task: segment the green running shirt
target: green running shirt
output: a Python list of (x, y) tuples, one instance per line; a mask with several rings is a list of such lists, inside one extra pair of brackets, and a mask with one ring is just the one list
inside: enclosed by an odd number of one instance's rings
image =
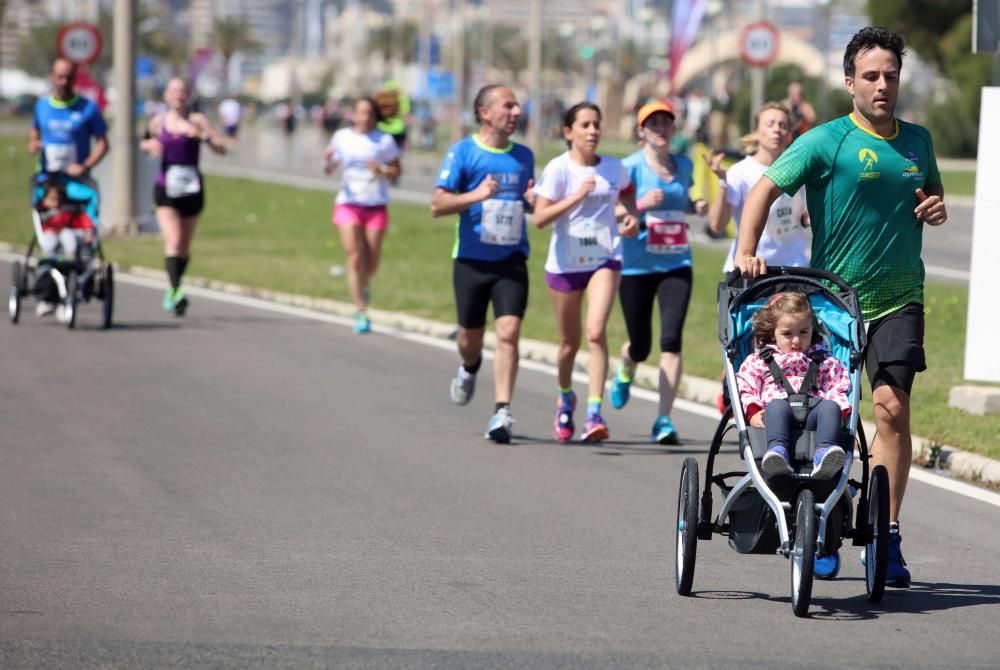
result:
[(895, 135), (883, 137), (861, 128), (850, 114), (814, 128), (801, 136), (775, 161), (765, 175), (790, 196), (805, 185), (813, 236), (810, 266), (836, 273), (857, 289), (864, 319), (869, 320), (881, 317), (909, 303), (923, 303), (924, 266), (921, 257), (923, 225), (912, 212), (918, 203), (914, 190), (942, 183), (929, 132), (921, 126), (897, 120)]

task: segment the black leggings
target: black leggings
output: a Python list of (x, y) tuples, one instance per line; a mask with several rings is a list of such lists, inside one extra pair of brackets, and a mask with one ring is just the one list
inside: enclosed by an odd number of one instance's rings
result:
[(653, 301), (658, 298), (659, 304), (661, 329), (660, 346), (663, 353), (680, 353), (682, 348), (682, 333), (692, 290), (692, 271), (690, 266), (669, 272), (638, 275), (622, 275), (619, 294), (629, 339), (628, 358), (634, 362), (642, 362), (648, 358), (652, 344), (652, 315)]

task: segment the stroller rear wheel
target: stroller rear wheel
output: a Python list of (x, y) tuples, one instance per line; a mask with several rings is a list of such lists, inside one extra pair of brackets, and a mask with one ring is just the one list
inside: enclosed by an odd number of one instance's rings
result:
[(67, 294), (64, 303), (64, 320), (67, 328), (71, 329), (75, 328), (79, 298), (79, 277), (75, 270), (68, 273), (66, 284), (66, 290)]
[(100, 288), (102, 299), (103, 329), (110, 329), (112, 325), (114, 300), (113, 268), (109, 263), (104, 269), (100, 284)]
[(792, 607), (796, 616), (803, 617), (808, 613), (814, 576), (814, 561), (816, 548), (817, 528), (815, 509), (815, 497), (811, 490), (806, 489), (800, 492), (797, 500), (795, 516), (795, 533), (791, 564)]
[(683, 463), (677, 505), (676, 546), (675, 558), (676, 564), (676, 589), (679, 595), (689, 596), (692, 588), (697, 547), (699, 478), (697, 460), (689, 456)]
[(866, 588), (869, 602), (880, 603), (884, 592), (888, 558), (889, 524), (889, 485), (887, 469), (880, 465), (872, 469), (868, 500), (868, 520), (871, 540), (866, 545), (865, 556)]
[(12, 284), (9, 291), (9, 297), (8, 306), (10, 319), (12, 323), (17, 323), (19, 318), (26, 277), (24, 268), (20, 262), (13, 263), (12, 280)]

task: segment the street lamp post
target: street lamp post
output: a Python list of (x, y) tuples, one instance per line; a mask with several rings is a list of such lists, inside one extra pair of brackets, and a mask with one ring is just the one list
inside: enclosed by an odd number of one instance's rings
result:
[(113, 231), (124, 231), (135, 224), (135, 169), (136, 165), (134, 65), (134, 32), (135, 0), (115, 0), (113, 10), (113, 78), (117, 94), (113, 103), (112, 152), (111, 158), (112, 164), (113, 194), (110, 225)]
[(541, 100), (542, 88), (541, 84), (542, 66), (541, 36), (542, 32), (542, 9), (541, 0), (531, 0), (529, 19), (529, 46), (530, 98), (532, 102), (531, 114), (528, 125), (528, 143), (531, 149), (537, 154), (541, 148), (542, 101)]

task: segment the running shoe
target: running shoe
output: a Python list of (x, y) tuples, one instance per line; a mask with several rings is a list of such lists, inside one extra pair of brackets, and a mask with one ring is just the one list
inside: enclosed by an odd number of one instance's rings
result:
[(678, 434), (672, 422), (671, 418), (667, 415), (662, 415), (657, 418), (652, 427), (651, 434), (651, 442), (664, 445), (675, 445), (679, 444)]
[(466, 405), (472, 398), (474, 393), (476, 377), (475, 374), (467, 372), (464, 367), (460, 365), (455, 376), (452, 380), (450, 390), (450, 398), (458, 405)]
[(371, 325), (370, 320), (364, 312), (358, 312), (355, 317), (353, 328), (353, 332), (360, 334), (370, 333), (371, 329)]
[(828, 445), (817, 448), (814, 455), (814, 466), (811, 476), (818, 479), (828, 479), (832, 478), (842, 470), (846, 459), (846, 453), (840, 446), (834, 445)]
[(512, 435), (512, 426), (514, 421), (508, 408), (500, 408), (489, 421), (485, 437), (501, 444), (506, 444), (510, 442)]
[(618, 409), (622, 409), (628, 402), (630, 398), (630, 391), (631, 381), (627, 382), (621, 380), (617, 372), (613, 377), (610, 387), (609, 396), (613, 408)]
[(36, 316), (41, 317), (52, 315), (56, 310), (57, 305), (54, 303), (45, 301), (41, 301), (37, 304), (35, 312)]
[(764, 475), (768, 478), (780, 475), (789, 475), (794, 472), (790, 464), (788, 452), (786, 447), (780, 445), (776, 445), (768, 449), (763, 458), (761, 464), (761, 469)]
[(173, 312), (176, 316), (180, 317), (185, 315), (187, 307), (189, 306), (188, 300), (182, 288), (177, 288), (173, 294), (174, 303)]
[(571, 399), (568, 405), (563, 403), (561, 398), (557, 400), (557, 410), (555, 416), (553, 427), (553, 433), (558, 442), (563, 443), (569, 442), (572, 439), (575, 428), (573, 418), (573, 412), (575, 408), (576, 400), (576, 395), (571, 393)]
[(814, 575), (817, 579), (826, 580), (833, 580), (839, 573), (841, 563), (839, 553), (836, 551), (828, 554), (817, 554), (814, 559)]
[(69, 320), (69, 316), (70, 312), (66, 305), (58, 304), (55, 310), (55, 316), (57, 321), (61, 323), (67, 323)]
[(168, 288), (165, 293), (163, 299), (162, 305), (165, 312), (173, 312), (175, 304), (175, 290), (172, 288)]
[(603, 441), (609, 438), (609, 430), (604, 420), (600, 415), (595, 413), (588, 416), (585, 422), (581, 438), (585, 442), (598, 442)]
[(909, 588), (911, 584), (911, 576), (901, 552), (901, 535), (897, 532), (890, 532), (888, 544), (888, 557), (886, 575), (886, 585), (895, 588)]

